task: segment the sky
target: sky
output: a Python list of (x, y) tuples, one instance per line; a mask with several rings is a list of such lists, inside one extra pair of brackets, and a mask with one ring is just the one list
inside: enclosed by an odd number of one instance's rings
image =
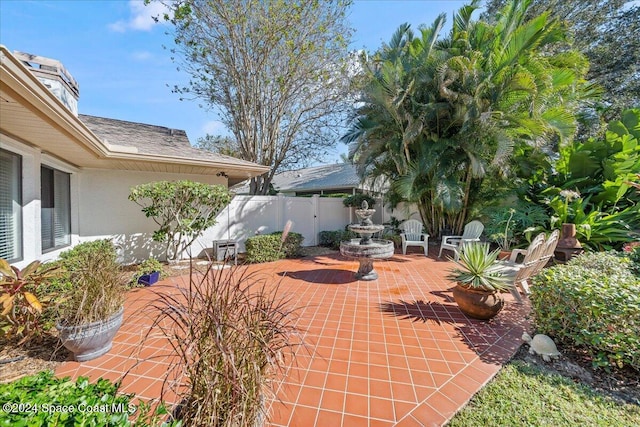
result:
[[(155, 24), (151, 17), (158, 14), (158, 3), (146, 7), (141, 0), (0, 0), (0, 43), (10, 51), (19, 51), (59, 60), (80, 85), (79, 113), (84, 114), (162, 126), (185, 130), (192, 144), (207, 134), (229, 134), (217, 115), (215, 109), (203, 108), (199, 100), (180, 100), (180, 95), (171, 92), (171, 87), (186, 85), (189, 75), (178, 70), (164, 46), (171, 47), (172, 39), (165, 33), (172, 28), (163, 23)], [(449, 30), (453, 12), (468, 2), (455, 0), (443, 1), (419, 0), (356, 0), (350, 10), (348, 19), (354, 31), (351, 48), (375, 51), (384, 42), (388, 42), (396, 29), (405, 21), (415, 29), (421, 24), (431, 24), (440, 13), (446, 13)], [(347, 149), (343, 143), (337, 143), (335, 151), (325, 158), (324, 163), (335, 163)]]

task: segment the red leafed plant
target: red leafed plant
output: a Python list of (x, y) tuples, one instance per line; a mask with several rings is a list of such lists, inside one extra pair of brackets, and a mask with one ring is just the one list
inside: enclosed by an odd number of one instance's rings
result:
[(42, 301), (36, 296), (38, 287), (44, 283), (61, 276), (63, 270), (60, 266), (52, 264), (44, 265), (39, 261), (33, 261), (22, 270), (9, 264), (6, 260), (0, 258), (0, 334), (8, 339), (16, 336), (22, 337), (21, 342), (25, 342), (40, 330), (39, 319), (42, 313), (44, 300)]

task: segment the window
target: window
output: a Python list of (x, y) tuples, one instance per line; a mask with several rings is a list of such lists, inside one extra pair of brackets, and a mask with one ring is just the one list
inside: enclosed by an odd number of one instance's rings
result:
[(65, 173), (42, 165), (41, 170), (41, 227), (42, 251), (53, 249), (70, 244), (70, 174)]
[(0, 149), (0, 257), (10, 261), (16, 261), (22, 257), (22, 191), (21, 187), (22, 167), (22, 159), (19, 155)]

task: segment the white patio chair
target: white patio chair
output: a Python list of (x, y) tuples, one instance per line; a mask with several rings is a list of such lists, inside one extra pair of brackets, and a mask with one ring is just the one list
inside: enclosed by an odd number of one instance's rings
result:
[(480, 236), (485, 226), (480, 221), (474, 220), (465, 225), (462, 236), (443, 236), (438, 257), (439, 258), (441, 257), (443, 248), (454, 252), (454, 258), (457, 262), (459, 258), (459, 254), (464, 244), (475, 241), (480, 241)]
[(403, 254), (406, 254), (406, 248), (409, 246), (419, 246), (423, 247), (425, 256), (428, 256), (428, 239), (429, 235), (422, 232), (423, 230), (423, 225), (420, 221), (413, 219), (404, 221), (399, 227), (403, 231), (400, 235), (402, 240), (402, 248)]
[(545, 242), (544, 249), (541, 254), (539, 262), (536, 268), (532, 273), (531, 277), (537, 275), (548, 263), (551, 258), (553, 258), (554, 254), (560, 235), (560, 230), (556, 229), (548, 236)]
[(532, 241), (526, 251), (519, 250), (524, 253), (524, 259), (520, 264), (512, 261), (501, 261), (503, 274), (509, 278), (512, 282), (511, 293), (518, 302), (522, 302), (519, 289), (520, 287), (526, 296), (529, 292), (529, 288), (528, 283), (530, 278), (538, 272), (538, 267), (541, 261), (547, 248), (544, 233), (539, 233)]

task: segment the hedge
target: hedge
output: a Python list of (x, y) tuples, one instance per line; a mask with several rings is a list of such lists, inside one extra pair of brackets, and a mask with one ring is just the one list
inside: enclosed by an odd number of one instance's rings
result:
[(632, 264), (630, 258), (613, 253), (587, 253), (573, 259), (565, 265), (558, 265), (544, 270), (533, 279), (531, 299), (534, 318), (539, 332), (552, 336), (567, 344), (583, 348), (591, 357), (595, 367), (607, 367), (612, 364), (621, 367), (627, 365), (640, 371), (640, 280), (631, 272)]
[(284, 243), (282, 241), (282, 232), (278, 231), (267, 235), (259, 235), (248, 238), (245, 244), (246, 248), (246, 258), (248, 263), (256, 263), (269, 262), (281, 259), (295, 257), (299, 255), (302, 242), (304, 238), (301, 234), (293, 232), (289, 233)]

